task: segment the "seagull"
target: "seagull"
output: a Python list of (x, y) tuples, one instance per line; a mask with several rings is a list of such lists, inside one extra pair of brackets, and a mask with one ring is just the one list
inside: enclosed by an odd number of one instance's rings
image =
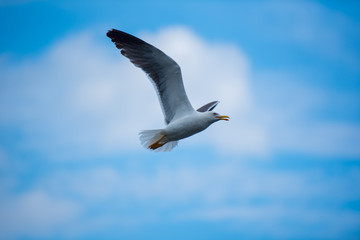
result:
[(179, 65), (171, 58), (157, 48), (138, 38), (122, 31), (112, 29), (107, 32), (107, 35), (120, 51), (122, 55), (129, 59), (135, 66), (141, 68), (146, 74), (155, 87), (163, 113), (165, 119), (166, 127), (162, 129), (144, 130), (139, 133), (141, 144), (146, 148), (159, 152), (171, 151), (177, 144), (179, 140), (189, 137), (206, 129), (213, 123), (222, 120), (228, 121), (230, 117), (211, 111), (218, 105), (219, 101), (215, 101), (208, 103), (196, 110), (192, 106), (186, 94)]

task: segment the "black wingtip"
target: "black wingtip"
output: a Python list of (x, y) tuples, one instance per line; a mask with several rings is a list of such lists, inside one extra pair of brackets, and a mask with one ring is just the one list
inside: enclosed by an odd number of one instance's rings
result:
[(112, 39), (113, 35), (114, 37), (114, 32), (119, 31), (115, 29), (111, 29), (107, 31), (106, 36)]
[(110, 29), (106, 34), (113, 42), (121, 44), (125, 43), (142, 44), (147, 44), (147, 43), (140, 39), (132, 35), (122, 31), (115, 29)]

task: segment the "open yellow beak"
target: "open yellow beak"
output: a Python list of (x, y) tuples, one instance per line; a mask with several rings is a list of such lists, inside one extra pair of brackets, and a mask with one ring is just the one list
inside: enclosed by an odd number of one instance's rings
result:
[(225, 115), (220, 115), (222, 116), (217, 116), (215, 117), (221, 120), (229, 121), (230, 117)]

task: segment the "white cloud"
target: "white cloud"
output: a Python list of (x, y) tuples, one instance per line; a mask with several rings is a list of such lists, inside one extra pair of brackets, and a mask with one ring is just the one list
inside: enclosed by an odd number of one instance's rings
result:
[[(4, 114), (1, 123), (20, 126), (27, 134), (25, 145), (62, 158), (71, 152), (71, 156), (102, 153), (104, 154), (119, 151), (139, 149), (137, 134), (139, 130), (163, 127), (163, 119), (156, 95), (145, 75), (141, 70), (136, 68), (120, 54), (110, 41), (106, 44), (99, 44), (94, 41), (91, 34), (84, 32), (59, 41), (39, 57), (28, 59), (9, 68), (3, 68), (7, 86), (3, 90), (1, 110)], [(251, 145), (249, 151), (262, 152), (264, 135), (260, 126), (252, 124), (251, 129), (259, 133), (260, 139), (251, 137), (251, 132), (235, 133), (230, 126), (242, 125), (244, 129), (249, 124), (240, 119), (251, 108), (251, 98), (249, 90), (249, 67), (246, 58), (237, 47), (216, 43), (208, 43), (185, 27), (173, 27), (162, 30), (156, 34), (146, 35), (145, 39), (158, 46), (179, 62), (182, 68), (186, 89), (195, 108), (214, 100), (221, 100), (218, 111), (230, 115), (233, 119), (228, 126), (222, 124), (211, 130), (214, 137), (200, 138), (207, 144), (219, 147), (216, 135), (227, 135), (220, 140), (226, 142), (221, 146), (227, 146), (231, 149), (249, 149), (245, 146)], [(251, 141), (238, 141), (239, 136), (245, 138), (250, 134)]]
[[(142, 71), (134, 66), (122, 56), (110, 41), (96, 42), (94, 36), (88, 32), (82, 32), (59, 41), (38, 57), (32, 57), (15, 64), (3, 59), (0, 66), (3, 78), (0, 99), (1, 125), (20, 128), (25, 134), (22, 147), (33, 148), (58, 159), (94, 157), (124, 151), (142, 150), (137, 135), (139, 130), (163, 127), (163, 117), (154, 90)], [(270, 71), (256, 74), (250, 81), (250, 67), (247, 58), (238, 47), (227, 44), (207, 42), (185, 27), (168, 27), (154, 34), (146, 33), (140, 34), (144, 39), (161, 48), (178, 62), (182, 69), (186, 89), (193, 106), (197, 108), (210, 101), (217, 100), (222, 101), (215, 111), (220, 113), (230, 115), (232, 121), (216, 123), (204, 132), (181, 142), (180, 147), (185, 149), (203, 146), (210, 146), (225, 153), (257, 155), (270, 154), (277, 151), (291, 151), (328, 156), (331, 155), (357, 157), (360, 153), (353, 148), (360, 141), (357, 137), (358, 125), (349, 126), (346, 122), (325, 122), (308, 118), (314, 111), (328, 106), (327, 99), (331, 97), (325, 90), (294, 84), (293, 77), (300, 79), (306, 76)], [(341, 144), (336, 144), (335, 138), (340, 138)]]
[[(284, 239), (294, 238), (295, 234), (297, 238), (317, 238), (321, 239), (328, 238), (343, 238), (346, 236), (359, 226), (358, 218), (359, 214), (349, 211), (337, 211), (326, 209), (308, 209), (300, 208), (295, 206), (291, 207), (288, 206), (284, 207), (283, 204), (275, 204), (270, 206), (255, 206), (227, 207), (216, 209), (208, 209), (190, 213), (187, 217), (184, 213), (185, 218), (188, 217), (206, 221), (218, 222), (219, 221), (236, 222), (235, 227), (241, 229), (246, 230), (246, 234), (251, 238), (261, 239), (265, 238)], [(299, 229), (307, 229), (307, 231), (299, 231)], [(256, 224), (256, 228), (252, 227)]]
[(52, 234), (68, 224), (70, 220), (74, 220), (74, 218), (79, 213), (80, 208), (73, 203), (63, 200), (50, 197), (46, 192), (35, 190), (30, 192), (19, 195), (15, 197), (6, 197), (6, 195), (2, 194), (0, 209), (1, 214), (0, 219), (0, 225), (2, 230), (0, 233), (0, 238), (9, 238), (23, 236), (39, 236), (43, 237)]
[(360, 146), (360, 127), (356, 125), (336, 123), (326, 123), (311, 124), (304, 126), (277, 126), (276, 130), (277, 130), (276, 134), (278, 135), (278, 142), (273, 143), (273, 148), (283, 149), (287, 149), (291, 151), (300, 153), (309, 152), (316, 156), (335, 157), (339, 157), (346, 156), (344, 157), (357, 158), (360, 154), (360, 150), (358, 146)]
[(258, 102), (256, 111), (258, 116), (262, 119), (260, 124), (266, 127), (269, 139), (268, 146), (273, 151), (281, 152), (283, 151), (299, 153), (309, 153), (315, 156), (357, 158), (360, 154), (359, 148), (360, 142), (359, 134), (360, 128), (358, 124), (341, 120), (337, 120), (342, 116), (350, 115), (359, 105), (359, 97), (352, 93), (316, 88), (302, 82), (301, 79), (309, 78), (309, 76), (284, 72), (272, 71), (265, 71), (254, 77), (254, 95)]
[(359, 191), (348, 191), (348, 187), (354, 182), (358, 181), (360, 177), (360, 172), (355, 169), (346, 173), (347, 177), (343, 178), (342, 174), (328, 176), (326, 172), (318, 169), (305, 172), (299, 171), (272, 171), (256, 169), (234, 160), (215, 163), (206, 166), (194, 164), (189, 161), (174, 168), (159, 164), (154, 168), (145, 172), (140, 170), (126, 168), (116, 169), (106, 166), (99, 167), (78, 171), (59, 171), (55, 174), (42, 179), (38, 187), (51, 195), (57, 195), (71, 196), (86, 203), (99, 202), (115, 199), (118, 203), (146, 204), (150, 203), (155, 209), (157, 205), (185, 203), (192, 202), (195, 198), (203, 208), (211, 208), (218, 207), (230, 202), (242, 205), (252, 205), (253, 199), (260, 198), (268, 201), (264, 205), (289, 202), (298, 206), (302, 206), (313, 199), (322, 199), (329, 198), (329, 202), (337, 202), (345, 200), (356, 200), (359, 196)]
[[(199, 221), (204, 222), (227, 222), (240, 232), (248, 225), (246, 233), (257, 234), (258, 230), (270, 237), (282, 236), (291, 237), (295, 234), (303, 236), (328, 236), (328, 232), (322, 229), (332, 229), (331, 236), (342, 236), (358, 226), (358, 214), (341, 207), (343, 203), (355, 201), (359, 198), (359, 191), (351, 191), (352, 185), (360, 180), (360, 173), (356, 170), (330, 176), (324, 171), (320, 169), (308, 171), (272, 171), (255, 169), (237, 161), (229, 161), (203, 166), (195, 165), (192, 160), (180, 166), (158, 165), (150, 171), (146, 171), (124, 167), (118, 169), (108, 166), (104, 166), (78, 170), (60, 170), (39, 179), (32, 191), (18, 196), (2, 198), (0, 223), (5, 230), (2, 236), (50, 236), (61, 229), (63, 235), (75, 237), (82, 236), (90, 231), (99, 231), (115, 224), (119, 228), (129, 228), (136, 230), (145, 225), (160, 222), (174, 223)], [(302, 229), (312, 227), (307, 233), (299, 232), (299, 225)], [(284, 221), (290, 221), (286, 227), (282, 226)], [(87, 214), (95, 212), (91, 217)], [(316, 201), (322, 201), (319, 206)], [(97, 214), (97, 209), (102, 209)], [(257, 223), (255, 227), (250, 225)]]

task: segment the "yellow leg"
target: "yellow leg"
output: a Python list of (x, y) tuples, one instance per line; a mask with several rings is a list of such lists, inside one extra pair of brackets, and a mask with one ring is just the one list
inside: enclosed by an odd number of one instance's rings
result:
[(162, 143), (159, 142), (166, 137), (165, 136), (164, 134), (161, 138), (147, 148), (154, 150), (164, 145), (165, 143), (166, 145), (166, 142)]

